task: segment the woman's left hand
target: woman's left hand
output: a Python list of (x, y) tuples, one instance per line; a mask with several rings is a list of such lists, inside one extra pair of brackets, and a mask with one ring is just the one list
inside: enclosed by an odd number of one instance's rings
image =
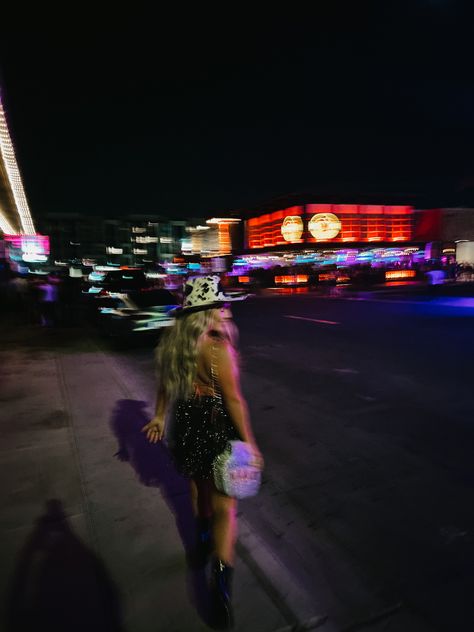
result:
[(149, 423), (142, 427), (141, 432), (146, 432), (146, 438), (152, 443), (156, 443), (163, 438), (165, 426), (164, 420), (155, 416)]

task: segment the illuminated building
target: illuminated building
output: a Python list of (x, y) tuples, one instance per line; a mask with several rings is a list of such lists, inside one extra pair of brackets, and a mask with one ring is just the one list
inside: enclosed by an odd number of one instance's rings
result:
[(50, 250), (48, 236), (36, 234), (35, 228), (28, 204), (7, 123), (2, 103), (0, 98), (0, 234), (3, 238), (2, 240), (1, 257), (7, 259), (11, 268), (21, 271), (26, 271), (29, 263), (47, 263)]
[(250, 271), (260, 269), (259, 278), (269, 279), (277, 286), (291, 285), (295, 287), (305, 283), (304, 276), (312, 270), (322, 282), (346, 283), (351, 280), (343, 268), (389, 270), (386, 282), (393, 284), (407, 283), (416, 278), (412, 271), (396, 274), (401, 270), (414, 270), (427, 265), (448, 265), (456, 261), (474, 263), (474, 208), (427, 208), (421, 196), (406, 196), (388, 195), (386, 203), (380, 204), (382, 195), (356, 195), (349, 204), (336, 195), (329, 195), (319, 202), (317, 195), (295, 194), (274, 200), (259, 208), (244, 210), (239, 213), (244, 228), (241, 248), (234, 250), (235, 257), (232, 273), (244, 285), (251, 282)]
[(238, 227), (241, 221), (240, 219), (228, 217), (214, 217), (207, 220), (205, 225), (199, 225), (187, 228), (188, 238), (183, 245), (183, 254), (194, 255), (199, 255), (203, 257), (221, 257), (229, 255), (242, 247), (238, 240)]
[(0, 229), (4, 234), (17, 235), (35, 235), (35, 229), (28, 204), (9, 131), (0, 95)]
[(414, 241), (415, 237), (415, 212), (412, 206), (392, 205), (387, 206), (375, 205), (321, 204), (308, 204), (291, 207), (257, 216), (247, 220), (245, 225), (246, 249), (250, 251), (265, 248), (270, 248), (300, 244), (306, 245), (313, 244), (329, 245), (338, 244), (367, 244), (376, 242), (389, 244)]

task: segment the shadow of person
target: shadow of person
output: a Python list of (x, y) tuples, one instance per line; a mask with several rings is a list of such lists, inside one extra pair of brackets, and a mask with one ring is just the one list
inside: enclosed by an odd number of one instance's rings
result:
[[(140, 430), (150, 419), (145, 401), (126, 399), (117, 401), (111, 420), (111, 427), (118, 441), (118, 451), (115, 456), (121, 460), (130, 463), (142, 484), (159, 488), (164, 499), (174, 516), (176, 524), (188, 561), (192, 559), (190, 555), (196, 545), (196, 523), (192, 508), (189, 482), (176, 471), (169, 451), (164, 441), (152, 445)], [(187, 581), (195, 608), (203, 619), (207, 620), (209, 613), (209, 597), (204, 569), (194, 568), (189, 563)]]
[(20, 552), (18, 562), (8, 591), (7, 602), (7, 631), (12, 632), (29, 632), (34, 629), (52, 632), (100, 631), (123, 632), (118, 592), (115, 585), (109, 576), (102, 561), (78, 539), (68, 523), (60, 500), (47, 500), (45, 513), (37, 519), (35, 528)]

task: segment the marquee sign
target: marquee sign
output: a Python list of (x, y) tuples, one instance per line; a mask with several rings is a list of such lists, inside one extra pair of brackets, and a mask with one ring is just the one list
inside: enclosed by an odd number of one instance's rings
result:
[(50, 248), (49, 237), (44, 235), (25, 235), (4, 235), (4, 239), (7, 247), (7, 253), (10, 259), (14, 261), (35, 262), (46, 262), (50, 253)]

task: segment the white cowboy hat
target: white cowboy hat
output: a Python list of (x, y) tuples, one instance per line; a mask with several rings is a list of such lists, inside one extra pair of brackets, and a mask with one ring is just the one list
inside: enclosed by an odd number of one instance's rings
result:
[(186, 313), (221, 307), (224, 303), (228, 303), (234, 301), (240, 301), (246, 299), (248, 295), (229, 295), (224, 292), (218, 275), (202, 276), (190, 277), (185, 281), (184, 288), (183, 306), (177, 308), (172, 311), (173, 315), (178, 316)]

